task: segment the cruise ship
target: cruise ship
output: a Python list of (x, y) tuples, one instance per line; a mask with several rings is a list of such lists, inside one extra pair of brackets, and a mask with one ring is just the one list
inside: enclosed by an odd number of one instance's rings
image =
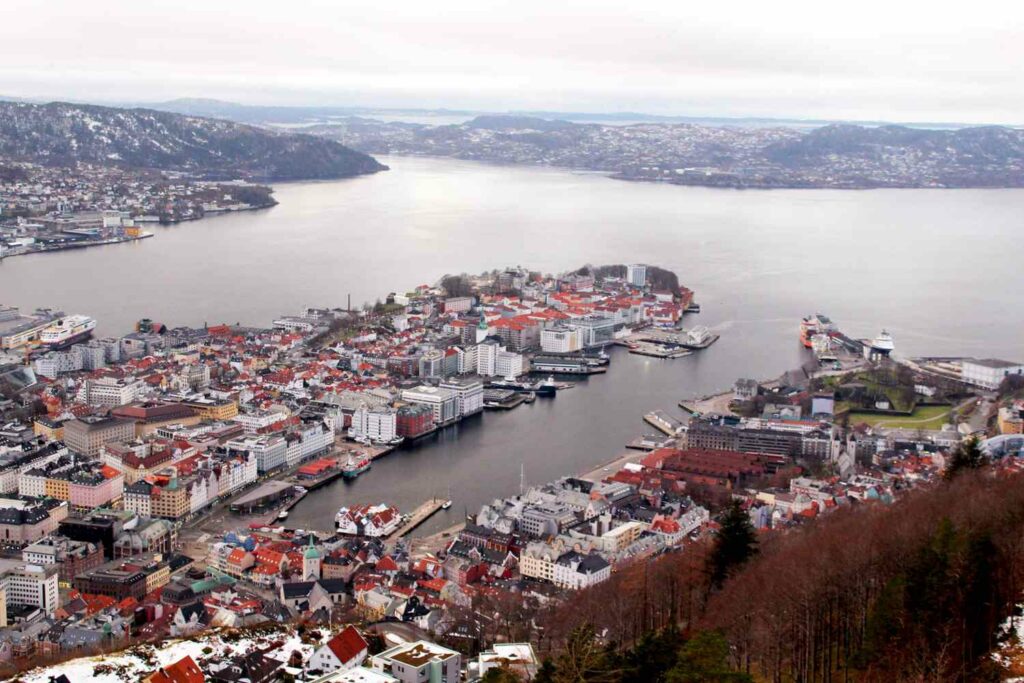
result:
[(894, 350), (894, 340), (890, 333), (883, 329), (879, 335), (870, 341), (865, 340), (865, 354), (869, 357), (887, 357), (891, 355)]
[(86, 339), (91, 335), (96, 326), (96, 320), (86, 315), (71, 315), (59, 319), (49, 327), (42, 331), (39, 338), (40, 344), (53, 348), (62, 348)]

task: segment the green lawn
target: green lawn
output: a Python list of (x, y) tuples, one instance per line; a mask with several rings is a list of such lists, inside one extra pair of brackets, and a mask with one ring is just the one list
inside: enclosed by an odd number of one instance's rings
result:
[(943, 424), (949, 422), (950, 406), (925, 406), (916, 409), (910, 416), (888, 416), (869, 413), (850, 412), (849, 417), (850, 425), (865, 423), (872, 426), (913, 429), (936, 430), (941, 429)]

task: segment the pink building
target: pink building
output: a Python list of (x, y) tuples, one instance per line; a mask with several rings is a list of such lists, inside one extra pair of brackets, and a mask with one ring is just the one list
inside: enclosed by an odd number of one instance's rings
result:
[(72, 506), (90, 509), (106, 505), (122, 497), (124, 488), (124, 473), (106, 465), (97, 470), (89, 473), (84, 473), (72, 477), (68, 485), (69, 501)]

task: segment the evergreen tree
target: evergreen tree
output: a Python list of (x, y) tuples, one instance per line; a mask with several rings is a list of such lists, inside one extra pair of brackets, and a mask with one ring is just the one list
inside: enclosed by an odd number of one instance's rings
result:
[(521, 683), (521, 678), (516, 674), (504, 667), (496, 667), (488, 670), (481, 680), (481, 683)]
[(635, 647), (624, 655), (621, 683), (663, 683), (669, 671), (675, 663), (683, 641), (677, 629), (673, 625), (659, 633), (649, 632), (643, 635)]
[(553, 661), (549, 658), (545, 658), (533, 679), (533, 683), (556, 683), (557, 670)]
[(739, 500), (734, 500), (722, 518), (720, 529), (711, 555), (709, 571), (712, 586), (717, 588), (721, 586), (732, 571), (746, 563), (757, 551), (756, 533), (750, 521), (749, 516), (742, 508)]
[(682, 647), (676, 665), (668, 672), (667, 683), (753, 683), (752, 677), (744, 673), (734, 671), (728, 664), (729, 646), (724, 636), (718, 631), (703, 631), (698, 633)]
[(952, 453), (944, 475), (947, 480), (951, 480), (961, 473), (967, 471), (979, 469), (987, 463), (987, 457), (982, 451), (977, 437), (972, 437), (961, 442)]

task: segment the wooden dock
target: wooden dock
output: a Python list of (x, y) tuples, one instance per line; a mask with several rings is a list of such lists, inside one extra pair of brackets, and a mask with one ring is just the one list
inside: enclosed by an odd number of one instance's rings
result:
[(405, 524), (404, 524), (389, 535), (387, 540), (398, 539), (408, 534), (440, 510), (447, 500), (443, 498), (432, 498), (421, 505), (411, 514)]

